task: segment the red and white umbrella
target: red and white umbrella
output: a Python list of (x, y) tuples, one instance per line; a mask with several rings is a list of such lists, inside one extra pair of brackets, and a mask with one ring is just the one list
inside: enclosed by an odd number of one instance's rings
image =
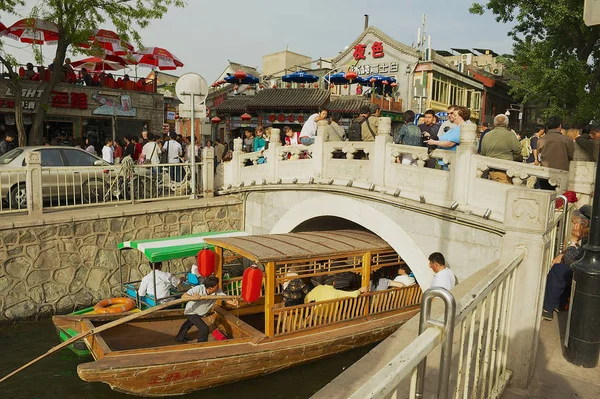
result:
[(87, 72), (114, 71), (119, 70), (125, 68), (127, 64), (125, 60), (120, 57), (107, 55), (103, 58), (97, 57), (90, 57), (80, 60), (72, 62), (71, 65), (74, 69), (79, 69), (86, 68)]
[(125, 56), (133, 51), (134, 47), (129, 43), (124, 41), (119, 43), (105, 42), (95, 40), (89, 43), (80, 44), (79, 47), (90, 49), (98, 49), (102, 50), (105, 54), (112, 55), (121, 56)]
[(160, 70), (173, 70), (184, 65), (174, 54), (165, 49), (157, 47), (149, 47), (136, 51), (131, 57), (137, 62), (139, 67), (157, 68)]
[(0, 36), (1, 36), (5, 35), (8, 31), (8, 29), (4, 24), (0, 22)]
[(104, 29), (97, 29), (94, 34), (88, 41), (94, 42), (93, 41), (113, 43), (116, 44), (120, 44), (122, 40), (116, 32)]
[(6, 35), (11, 38), (25, 43), (38, 44), (58, 44), (58, 27), (55, 23), (35, 18), (26, 18), (18, 21), (8, 28)]

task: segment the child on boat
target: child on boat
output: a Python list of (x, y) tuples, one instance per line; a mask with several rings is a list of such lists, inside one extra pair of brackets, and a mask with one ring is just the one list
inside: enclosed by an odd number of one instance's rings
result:
[[(187, 333), (194, 325), (198, 330), (198, 337), (197, 342), (207, 342), (210, 329), (202, 319), (211, 309), (220, 296), (225, 296), (222, 290), (218, 287), (219, 281), (218, 277), (210, 276), (205, 280), (203, 284), (194, 287), (187, 291), (182, 297), (184, 299), (190, 299), (185, 308), (184, 313), (187, 319), (181, 327), (175, 339), (178, 342), (186, 342), (190, 340), (185, 337)], [(224, 301), (229, 305), (234, 307), (238, 307), (238, 299)], [(194, 298), (205, 295), (215, 295), (215, 299), (206, 299), (198, 300)]]

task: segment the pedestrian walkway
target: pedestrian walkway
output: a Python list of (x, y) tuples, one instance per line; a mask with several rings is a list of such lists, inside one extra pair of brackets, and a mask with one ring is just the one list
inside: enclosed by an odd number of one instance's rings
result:
[(563, 354), (563, 348), (567, 317), (567, 312), (562, 312), (552, 321), (542, 321), (534, 375), (527, 391), (520, 390), (513, 388), (509, 385), (502, 397), (504, 399), (520, 399), (524, 398), (533, 399), (595, 399), (600, 398), (600, 366), (592, 369), (575, 366), (565, 360)]

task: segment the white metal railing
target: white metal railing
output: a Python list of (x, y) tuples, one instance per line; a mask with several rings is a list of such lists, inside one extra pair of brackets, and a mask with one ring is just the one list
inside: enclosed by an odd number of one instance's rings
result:
[[(446, 382), (445, 389), (456, 398), (494, 398), (500, 396), (508, 382), (512, 372), (507, 369), (507, 358), (510, 345), (511, 329), (510, 319), (513, 307), (514, 289), (517, 269), (525, 257), (525, 250), (520, 251), (510, 263), (498, 266), (468, 292), (456, 301), (456, 310), (454, 322), (446, 325), (449, 320), (448, 313), (443, 317), (426, 321), (427, 325), (416, 339), (389, 362), (366, 383), (349, 396), (354, 399), (393, 397), (401, 397), (400, 389), (410, 384), (410, 398), (423, 398), (423, 379), (425, 375), (425, 362), (427, 358), (440, 343), (451, 346), (448, 328), (460, 329), (460, 337), (458, 341), (458, 354), (453, 357), (451, 349), (442, 354), (440, 361), (444, 375), (438, 374), (440, 387)], [(449, 378), (451, 370), (455, 370), (456, 380)], [(420, 364), (422, 369), (421, 375), (417, 376), (417, 369)]]
[(27, 211), (27, 205), (25, 181), (26, 181), (26, 172), (23, 168), (22, 170), (0, 170), (0, 214), (9, 213), (22, 212)]
[[(52, 209), (70, 207), (127, 203), (179, 198), (188, 196), (192, 193), (191, 184), (191, 164), (182, 164), (138, 165), (131, 163), (123, 165), (97, 166), (87, 167), (42, 167), (42, 194), (44, 202), (44, 208)], [(197, 169), (197, 176), (200, 176), (200, 165), (196, 165)]]

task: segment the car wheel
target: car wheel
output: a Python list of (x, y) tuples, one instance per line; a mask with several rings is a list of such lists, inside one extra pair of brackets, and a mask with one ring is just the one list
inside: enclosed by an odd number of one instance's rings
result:
[(27, 195), (25, 183), (19, 183), (12, 188), (10, 192), (9, 204), (11, 209), (27, 209)]
[(83, 197), (84, 203), (92, 204), (97, 203), (101, 203), (105, 202), (105, 196), (107, 193), (107, 188), (103, 180), (95, 179), (90, 179), (85, 182), (82, 186)]

